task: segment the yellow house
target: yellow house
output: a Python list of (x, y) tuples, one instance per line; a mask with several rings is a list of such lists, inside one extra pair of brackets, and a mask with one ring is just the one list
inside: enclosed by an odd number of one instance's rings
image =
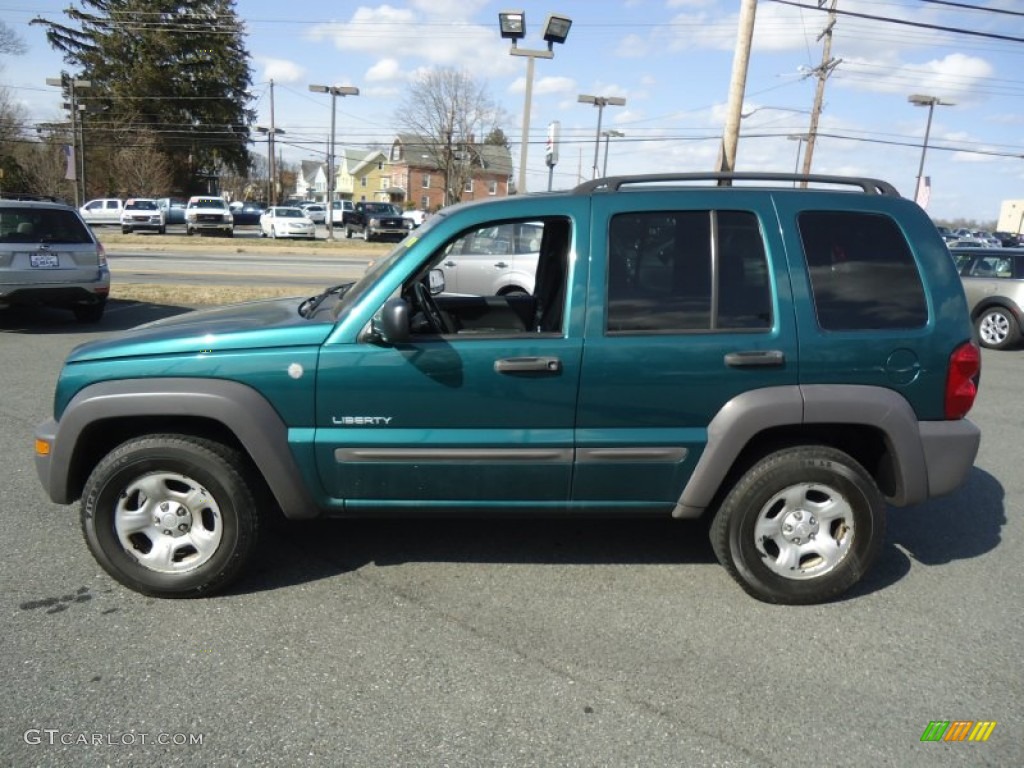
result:
[(380, 150), (362, 151), (346, 149), (340, 153), (336, 182), (339, 197), (357, 202), (374, 201), (404, 203), (405, 192), (394, 177), (395, 169), (388, 159), (386, 151)]

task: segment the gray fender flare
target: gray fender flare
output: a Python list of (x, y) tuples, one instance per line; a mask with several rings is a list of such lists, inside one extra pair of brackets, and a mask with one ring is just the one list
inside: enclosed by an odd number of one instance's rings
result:
[(776, 427), (829, 423), (845, 423), (875, 427), (884, 434), (895, 460), (897, 494), (887, 500), (898, 507), (916, 503), (929, 498), (927, 463), (918, 420), (908, 401), (898, 392), (880, 387), (849, 385), (796, 385), (749, 391), (729, 400), (709, 423), (706, 447), (672, 514), (680, 518), (698, 518), (710, 504), (726, 475), (746, 445), (760, 432)]
[(74, 500), (70, 482), (70, 469), (76, 447), (84, 430), (96, 422), (120, 418), (177, 416), (205, 418), (222, 424), (233, 433), (250, 456), (269, 487), (284, 514), (290, 518), (313, 518), (321, 513), (289, 448), (287, 427), (273, 407), (260, 393), (248, 386), (234, 381), (191, 378), (154, 378), (102, 382), (86, 387), (73, 397), (58, 422), (51, 419), (37, 429), (36, 436), (51, 439), (52, 452), (49, 457), (36, 457), (37, 471), (51, 500), (66, 505)]

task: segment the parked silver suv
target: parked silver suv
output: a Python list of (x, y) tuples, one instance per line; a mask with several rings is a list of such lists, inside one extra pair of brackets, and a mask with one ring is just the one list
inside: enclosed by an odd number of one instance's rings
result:
[(1017, 346), (1024, 332), (1024, 249), (951, 248), (964, 288), (981, 345), (994, 349), (1006, 349)]
[(15, 305), (42, 305), (69, 308), (80, 322), (98, 322), (102, 316), (110, 289), (110, 275), (104, 250), (78, 212), (69, 206), (53, 203), (0, 200), (0, 309)]

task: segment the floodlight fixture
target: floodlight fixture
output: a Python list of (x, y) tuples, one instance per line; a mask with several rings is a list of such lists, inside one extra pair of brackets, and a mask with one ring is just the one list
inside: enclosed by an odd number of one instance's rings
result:
[(548, 44), (550, 50), (554, 43), (561, 44), (565, 42), (570, 30), (572, 23), (570, 18), (556, 14), (549, 14), (546, 23), (543, 38)]
[(526, 31), (525, 11), (519, 10), (514, 11), (505, 11), (499, 12), (499, 16), (500, 34), (503, 39), (511, 39), (514, 47), (517, 43), (517, 41), (525, 37)]
[(544, 27), (543, 38), (547, 44), (547, 48), (538, 50), (519, 48), (517, 42), (526, 36), (525, 10), (511, 10), (499, 12), (500, 33), (502, 38), (511, 40), (510, 55), (519, 56), (528, 58), (522, 129), (522, 136), (517, 194), (526, 192), (526, 173), (529, 136), (530, 115), (535, 63), (535, 59), (554, 59), (553, 47), (555, 43), (565, 43), (573, 20), (561, 14), (549, 14)]

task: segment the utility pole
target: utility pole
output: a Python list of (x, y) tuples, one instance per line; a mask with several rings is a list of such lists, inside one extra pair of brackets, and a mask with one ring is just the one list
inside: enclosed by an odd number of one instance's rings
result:
[(739, 16), (738, 30), (729, 91), (729, 99), (718, 165), (718, 171), (731, 172), (735, 170), (735, 166), (746, 77), (749, 63), (756, 10), (756, 0), (742, 0)]
[[(825, 29), (818, 37), (819, 42), (824, 37), (822, 63), (811, 73), (816, 75), (818, 79), (814, 104), (812, 109), (810, 125), (807, 135), (807, 147), (805, 152), (802, 173), (806, 175), (810, 174), (820, 112), (822, 111), (825, 83), (830, 74), (842, 62), (831, 57), (832, 34), (836, 19), (836, 10), (837, 0), (831, 0), (830, 4), (828, 21)], [(818, 0), (818, 8), (823, 7), (825, 0)], [(806, 187), (806, 182), (802, 182), (802, 186)]]
[(274, 149), (274, 141), (276, 129), (275, 123), (274, 104), (274, 82), (271, 78), (269, 82), (270, 106), (270, 130), (268, 133), (268, 142), (269, 173), (270, 179), (269, 202), (271, 206), (277, 206), (277, 188), (276, 159)]

